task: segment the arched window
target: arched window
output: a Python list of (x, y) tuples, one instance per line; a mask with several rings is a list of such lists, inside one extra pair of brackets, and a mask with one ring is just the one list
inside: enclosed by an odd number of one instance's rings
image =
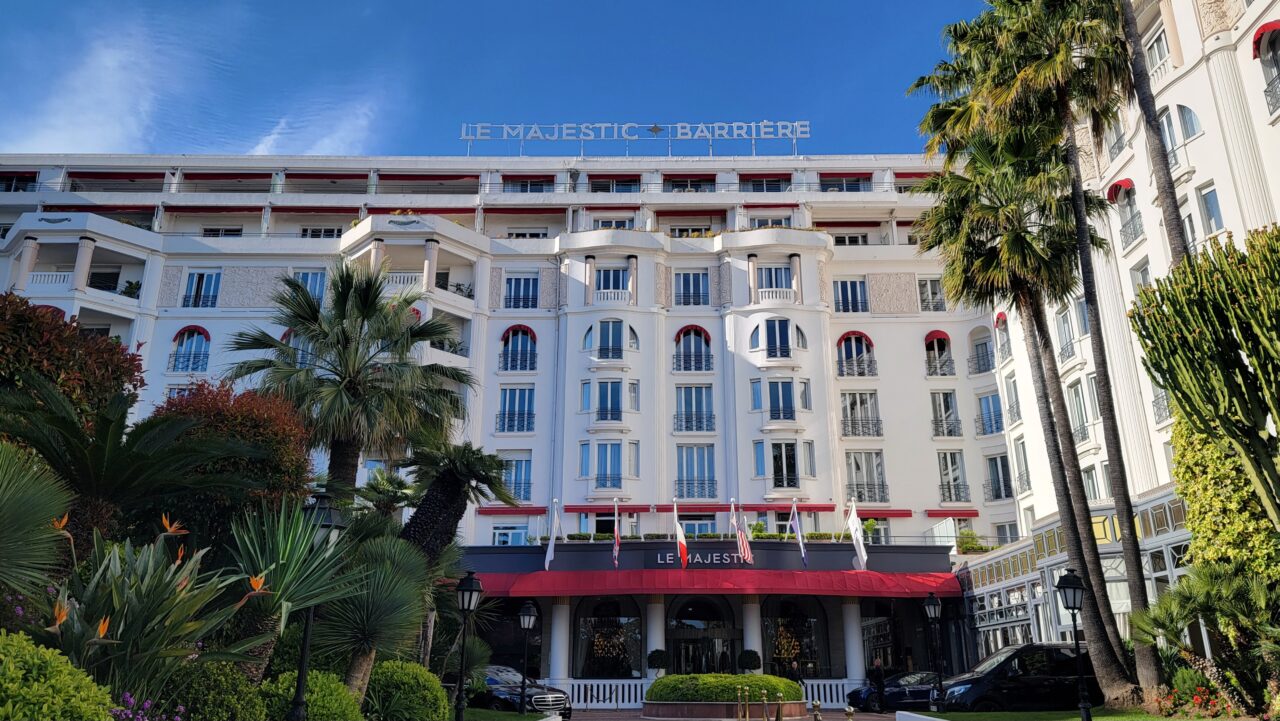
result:
[(499, 369), (503, 371), (533, 371), (537, 369), (536, 336), (532, 329), (524, 325), (514, 325), (507, 329), (502, 336), (502, 350), (499, 361)]
[(968, 364), (970, 373), (984, 373), (992, 371), (995, 365), (995, 356), (991, 334), (984, 326), (973, 331), (970, 335), (970, 346), (971, 350)]
[(740, 645), (732, 631), (735, 627), (734, 613), (722, 596), (688, 596), (678, 598), (670, 607), (667, 620), (666, 637), (672, 665), (667, 672), (679, 674), (708, 673), (734, 673), (738, 670), (735, 665)]
[(643, 619), (635, 600), (628, 596), (600, 596), (583, 598), (577, 608), (574, 638), (573, 677), (598, 679), (619, 678), (630, 679), (639, 677), (643, 672), (641, 665)]
[(628, 348), (632, 350), (640, 350), (640, 342), (638, 333), (633, 326), (628, 326)]
[(1184, 142), (1202, 133), (1202, 127), (1196, 113), (1189, 107), (1182, 105), (1178, 105), (1177, 110), (1181, 127)]
[(867, 335), (859, 331), (849, 331), (842, 335), (836, 344), (837, 356), (837, 372), (839, 376), (859, 376), (864, 377), (877, 375), (877, 369), (872, 341)]
[(945, 332), (935, 330), (930, 332), (925, 339), (926, 361), (926, 371), (928, 376), (948, 376), (955, 375), (954, 363), (951, 353), (951, 345), (949, 337)]
[(1254, 52), (1253, 57), (1261, 61), (1263, 68), (1264, 78), (1267, 83), (1266, 95), (1270, 112), (1280, 111), (1280, 20), (1273, 20), (1260, 26), (1254, 34), (1253, 45)]
[(199, 326), (187, 326), (179, 331), (174, 337), (168, 370), (174, 372), (202, 373), (207, 372), (211, 336), (207, 330)]
[(1011, 345), (1007, 317), (1004, 312), (1000, 312), (996, 316), (994, 325), (996, 330), (999, 351), (1001, 358), (1006, 358), (1011, 355)]
[(680, 329), (675, 336), (676, 350), (673, 361), (673, 371), (708, 371), (713, 370), (710, 334), (702, 327), (695, 325), (688, 325)]

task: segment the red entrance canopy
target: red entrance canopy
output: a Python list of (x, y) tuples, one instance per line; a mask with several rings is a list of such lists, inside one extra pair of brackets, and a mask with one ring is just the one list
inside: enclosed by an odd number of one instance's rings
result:
[(479, 573), (486, 594), (493, 596), (530, 597), (706, 593), (733, 595), (762, 594), (815, 595), (862, 597), (920, 598), (932, 592), (939, 596), (960, 597), (961, 591), (958, 579), (952, 573), (890, 573), (852, 570), (834, 571), (739, 569), (680, 570), (673, 569), (619, 570), (537, 571), (529, 573)]

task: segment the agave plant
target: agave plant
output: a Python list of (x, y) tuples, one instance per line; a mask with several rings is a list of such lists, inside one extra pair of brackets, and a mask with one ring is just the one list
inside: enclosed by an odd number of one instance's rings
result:
[(62, 532), (59, 528), (70, 501), (70, 495), (64, 484), (33, 456), (7, 444), (0, 444), (0, 587), (16, 591), (29, 591), (43, 586), (59, 563)]

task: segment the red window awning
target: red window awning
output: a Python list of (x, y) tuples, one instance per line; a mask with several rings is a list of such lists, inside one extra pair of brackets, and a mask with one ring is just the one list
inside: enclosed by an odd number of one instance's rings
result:
[(286, 179), (301, 180), (367, 180), (369, 174), (366, 172), (361, 173), (343, 172), (286, 172)]
[(900, 220), (896, 222), (897, 227), (912, 227), (916, 224), (914, 220)]
[(772, 594), (894, 598), (921, 598), (933, 593), (941, 597), (959, 597), (962, 593), (958, 578), (950, 573), (892, 573), (858, 570), (826, 571), (743, 569), (670, 569), (614, 570), (593, 570), (535, 571), (531, 573), (479, 573), (486, 595), (502, 597), (535, 597), (707, 593), (734, 595)]
[(564, 214), (566, 209), (561, 207), (485, 207), (484, 212), (488, 215), (504, 214), (523, 215), (547, 215)]
[(841, 345), (845, 340), (853, 338), (862, 338), (868, 347), (872, 347), (874, 345), (869, 337), (863, 332), (854, 330), (846, 332), (840, 336), (837, 342), (837, 345)]
[(188, 332), (195, 332), (203, 336), (206, 341), (211, 341), (211, 336), (208, 330), (198, 325), (188, 325), (179, 330), (175, 335), (173, 339), (175, 341)]
[(532, 328), (526, 325), (518, 324), (509, 327), (506, 329), (500, 339), (505, 342), (513, 332), (524, 332), (528, 334), (531, 340), (533, 340), (536, 344), (536, 335)]
[(679, 329), (675, 335), (675, 340), (678, 342), (683, 335), (687, 332), (693, 332), (702, 336), (706, 343), (711, 343), (711, 335), (706, 329), (698, 325), (690, 324), (691, 325), (686, 325)]
[(725, 209), (685, 209), (673, 210), (659, 210), (655, 211), (656, 218), (679, 217), (707, 217), (712, 218), (719, 217), (724, 218), (726, 211)]
[(590, 181), (600, 180), (623, 181), (639, 181), (641, 178), (641, 174), (604, 174), (590, 173), (588, 177)]
[(359, 215), (359, 208), (355, 207), (304, 206), (272, 206), (272, 212), (275, 214), (320, 214), (343, 215)]
[(68, 178), (75, 179), (120, 180), (157, 180), (164, 179), (166, 173), (160, 172), (132, 172), (110, 171), (72, 171), (68, 173)]
[(396, 182), (425, 181), (423, 182), (441, 182), (467, 180), (479, 180), (480, 175), (476, 174), (449, 175), (447, 174), (418, 174), (396, 173), (379, 173), (379, 180), (384, 180)]
[(938, 173), (929, 171), (925, 172), (917, 172), (909, 171), (907, 172), (895, 172), (895, 178), (900, 179), (913, 179), (930, 177), (938, 174)]
[(977, 509), (965, 508), (959, 508), (955, 509), (927, 509), (926, 516), (932, 518), (975, 518), (979, 516), (979, 512)]
[(713, 181), (717, 178), (715, 173), (663, 173), (663, 180), (686, 180)]
[(167, 205), (163, 208), (165, 212), (173, 213), (194, 214), (253, 213), (261, 213), (264, 206), (197, 206)]
[(554, 182), (555, 178), (554, 174), (502, 174), (502, 181), (518, 181), (541, 182)]
[(1261, 44), (1265, 36), (1272, 32), (1280, 32), (1280, 20), (1275, 20), (1262, 24), (1255, 32), (1252, 45), (1253, 49), (1253, 58), (1257, 60), (1260, 56)]
[(1123, 178), (1113, 183), (1108, 189), (1106, 197), (1108, 201), (1114, 203), (1121, 192), (1125, 190), (1132, 191), (1134, 188), (1134, 182), (1128, 178)]
[(927, 344), (935, 340), (943, 340), (949, 342), (949, 335), (941, 330), (932, 330), (925, 336), (925, 343)]
[(859, 517), (864, 520), (866, 519), (893, 518), (910, 518), (914, 516), (914, 512), (909, 509), (888, 509), (863, 506), (859, 509)]
[(1007, 326), (1007, 315), (1002, 311), (996, 314), (994, 324), (995, 328), (1001, 328)]
[[(612, 515), (614, 508), (612, 504), (578, 505), (566, 504), (562, 510), (566, 513), (592, 513)], [(620, 504), (618, 507), (618, 513), (646, 513), (654, 509), (650, 505), (634, 504)]]

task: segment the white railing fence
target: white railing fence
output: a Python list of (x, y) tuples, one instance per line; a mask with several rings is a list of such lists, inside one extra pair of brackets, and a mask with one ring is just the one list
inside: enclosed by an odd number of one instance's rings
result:
[(595, 290), (595, 301), (598, 303), (630, 303), (630, 291), (626, 290)]
[(759, 297), (761, 301), (773, 301), (794, 302), (795, 295), (793, 289), (789, 288), (761, 288), (759, 291)]
[(29, 285), (42, 286), (48, 286), (69, 287), (71, 282), (72, 272), (32, 272), (29, 277)]
[(849, 692), (861, 684), (845, 679), (806, 679), (804, 682), (805, 700), (810, 705), (816, 701), (820, 703), (824, 709), (844, 709), (847, 704), (847, 696)]
[(647, 679), (573, 679), (568, 681), (565, 689), (569, 695), (571, 704), (574, 709), (630, 709), (641, 708), (645, 693), (651, 681)]

